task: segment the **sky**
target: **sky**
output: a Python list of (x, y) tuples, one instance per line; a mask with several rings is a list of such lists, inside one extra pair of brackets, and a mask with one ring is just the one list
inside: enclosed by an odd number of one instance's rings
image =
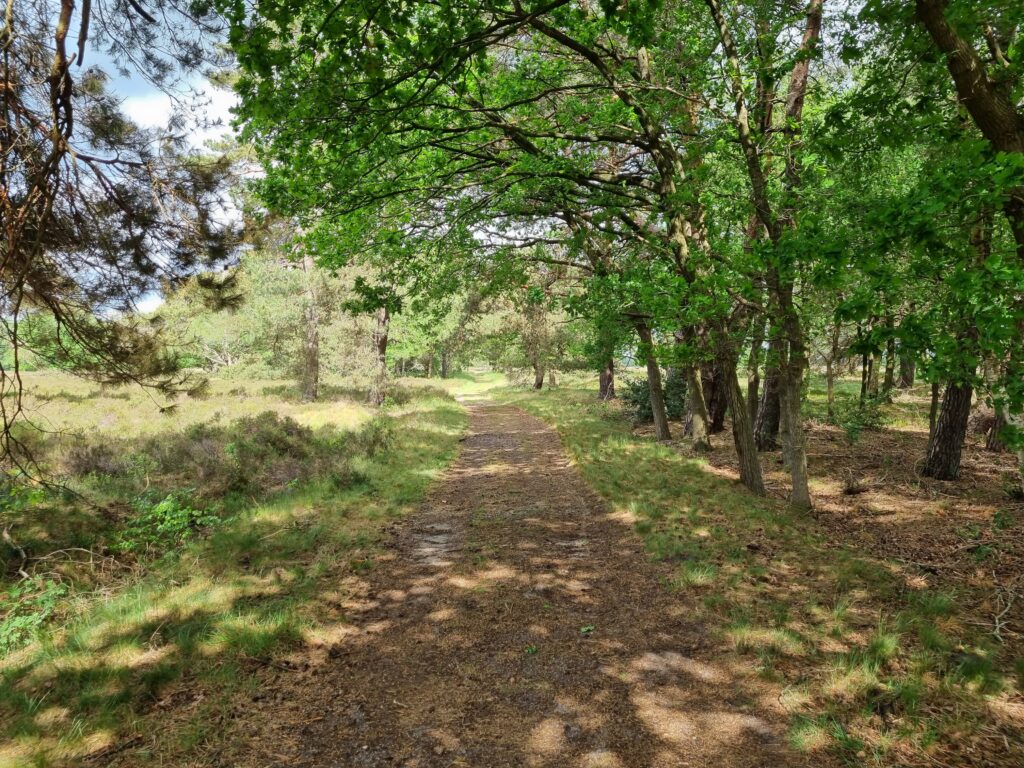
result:
[[(125, 78), (119, 75), (116, 67), (104, 53), (95, 50), (88, 52), (85, 67), (95, 65), (101, 67), (111, 78), (107, 89), (120, 99), (123, 112), (134, 122), (142, 127), (155, 128), (167, 126), (172, 110), (172, 102), (169, 96), (140, 77)], [(200, 75), (188, 84), (201, 94), (205, 103), (202, 116), (209, 121), (219, 121), (219, 125), (203, 129), (193, 127), (190, 132), (189, 143), (196, 148), (202, 147), (209, 140), (221, 138), (234, 132), (230, 125), (232, 118), (231, 109), (237, 101), (236, 96), (227, 89), (215, 87)], [(151, 292), (139, 298), (136, 303), (138, 310), (143, 313), (151, 312), (163, 303), (164, 299), (159, 293)]]

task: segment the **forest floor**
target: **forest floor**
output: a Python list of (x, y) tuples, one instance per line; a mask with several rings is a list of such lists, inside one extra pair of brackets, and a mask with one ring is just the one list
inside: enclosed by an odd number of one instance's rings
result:
[(649, 561), (629, 519), (611, 512), (569, 462), (556, 432), (540, 420), (508, 405), (470, 405), (470, 428), (457, 463), (432, 490), (420, 511), (395, 527), (392, 541), (371, 570), (344, 585), (346, 621), (324, 646), (296, 654), (266, 673), (255, 693), (237, 701), (228, 736), (206, 759), (210, 765), (382, 768), (396, 766), (655, 768), (805, 765), (809, 756), (793, 753), (785, 739), (784, 715), (773, 688), (733, 660), (682, 602), (658, 585), (670, 575), (667, 566)]

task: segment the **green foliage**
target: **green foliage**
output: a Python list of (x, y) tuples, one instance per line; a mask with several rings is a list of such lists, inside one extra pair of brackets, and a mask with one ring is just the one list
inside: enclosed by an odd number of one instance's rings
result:
[(193, 508), (190, 504), (194, 491), (187, 490), (172, 493), (159, 500), (150, 495), (137, 499), (134, 505), (136, 514), (118, 534), (112, 544), (112, 549), (124, 553), (159, 553), (170, 552), (205, 529), (218, 525), (222, 521), (219, 516), (211, 512)]
[(848, 441), (853, 444), (859, 441), (865, 431), (879, 431), (887, 422), (887, 418), (883, 410), (883, 401), (875, 398), (867, 398), (864, 403), (848, 401), (838, 406), (835, 416), (835, 421), (843, 430)]
[(15, 583), (0, 594), (0, 656), (16, 649), (32, 639), (36, 634), (57, 611), (61, 601), (68, 591), (65, 584), (42, 577), (34, 576)]
[[(635, 423), (649, 423), (654, 420), (650, 400), (649, 379), (629, 377), (621, 381), (618, 392), (626, 411)], [(674, 372), (664, 378), (663, 386), (668, 416), (672, 420), (683, 419), (687, 409), (686, 381)]]

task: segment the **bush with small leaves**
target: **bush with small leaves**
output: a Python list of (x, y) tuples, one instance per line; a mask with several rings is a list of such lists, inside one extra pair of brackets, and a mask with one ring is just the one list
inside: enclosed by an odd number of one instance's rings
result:
[[(653, 413), (650, 401), (650, 390), (647, 378), (625, 379), (625, 386), (620, 388), (620, 397), (627, 412), (634, 423), (649, 423), (653, 421)], [(686, 383), (682, 376), (673, 372), (665, 378), (664, 391), (667, 411), (669, 419), (677, 420), (683, 418), (686, 412)]]
[(221, 518), (209, 511), (193, 508), (188, 500), (192, 491), (180, 491), (159, 499), (149, 496), (144, 496), (137, 499), (134, 506), (138, 514), (119, 533), (112, 546), (115, 551), (126, 553), (161, 552), (170, 550), (196, 535), (201, 530), (220, 524)]

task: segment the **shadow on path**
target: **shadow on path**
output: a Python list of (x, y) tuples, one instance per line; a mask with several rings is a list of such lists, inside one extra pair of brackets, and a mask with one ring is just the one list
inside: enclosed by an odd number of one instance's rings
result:
[(419, 512), (399, 527), (386, 555), (365, 575), (344, 607), (350, 623), (337, 626), (334, 639), (300, 672), (279, 673), (255, 703), (242, 707), (229, 739), (230, 765), (318, 768), (405, 768), (547, 766), (591, 768), (769, 767), (803, 764), (807, 758), (790, 753), (783, 742), (783, 717), (769, 690), (747, 671), (715, 661), (729, 658), (687, 613), (687, 597), (662, 587), (663, 567), (650, 562), (628, 520), (611, 514), (567, 459), (556, 433), (536, 418), (508, 406), (471, 405), (472, 430), (455, 465), (435, 487)]

